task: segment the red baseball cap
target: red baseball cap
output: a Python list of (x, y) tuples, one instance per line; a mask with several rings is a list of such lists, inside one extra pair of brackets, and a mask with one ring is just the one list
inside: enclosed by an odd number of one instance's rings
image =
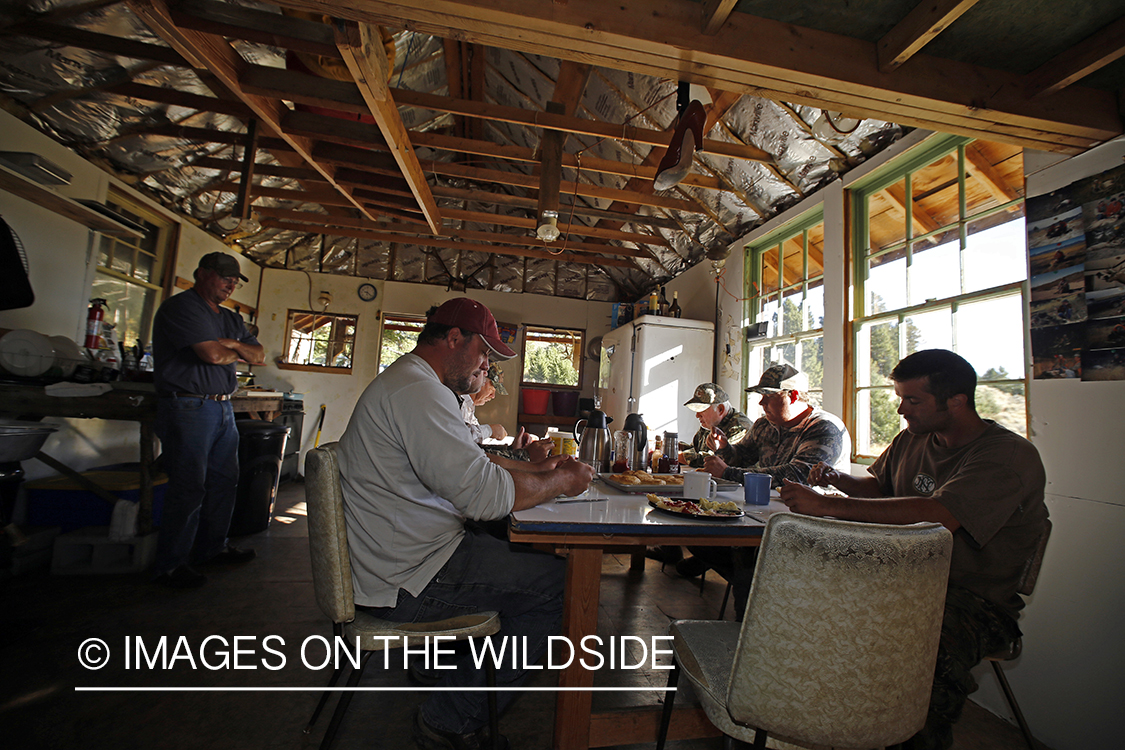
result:
[(462, 297), (449, 300), (443, 304), (428, 318), (429, 322), (458, 328), (466, 332), (479, 334), (493, 353), (501, 359), (510, 359), (516, 355), (500, 338), (495, 318), (486, 306), (471, 299)]

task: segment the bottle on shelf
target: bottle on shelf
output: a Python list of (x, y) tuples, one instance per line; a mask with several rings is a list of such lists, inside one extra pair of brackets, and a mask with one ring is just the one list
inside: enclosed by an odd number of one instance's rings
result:
[(666, 295), (665, 288), (662, 284), (660, 288), (658, 300), (658, 315), (664, 316), (668, 316), (669, 304)]
[(678, 292), (673, 292), (673, 299), (671, 305), (668, 310), (668, 316), (676, 318), (680, 318), (682, 314), (682, 311), (678, 301)]
[(658, 314), (659, 306), (657, 291), (654, 289), (649, 296), (648, 303), (648, 314), (653, 315)]

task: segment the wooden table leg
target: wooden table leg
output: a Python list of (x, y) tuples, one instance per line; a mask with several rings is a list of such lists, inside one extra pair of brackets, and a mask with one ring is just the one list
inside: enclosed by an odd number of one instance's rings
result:
[[(567, 552), (567, 572), (565, 601), (563, 619), (563, 634), (577, 650), (583, 636), (596, 634), (597, 629), (602, 553), (600, 548), (569, 548)], [(589, 748), (592, 695), (590, 691), (561, 690), (558, 694), (556, 708), (554, 750), (585, 750)], [(577, 659), (559, 675), (559, 688), (592, 687), (594, 674), (591, 670), (584, 669)]]

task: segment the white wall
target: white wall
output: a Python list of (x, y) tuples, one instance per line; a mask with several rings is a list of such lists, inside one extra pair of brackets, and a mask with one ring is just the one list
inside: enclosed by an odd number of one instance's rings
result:
[[(1125, 646), (1120, 634), (1125, 594), (1125, 504), (1122, 417), (1125, 413), (1125, 382), (1094, 382), (1033, 380), (1029, 392), (1032, 438), (1043, 459), (1048, 476), (1047, 503), (1054, 526), (1036, 591), (1020, 619), (1025, 638), (1023, 656), (1005, 671), (1034, 735), (1055, 750), (1119, 747), (1125, 732), (1125, 713), (1120, 709), (1125, 692)], [(1125, 141), (1119, 140), (1063, 162), (1055, 155), (1024, 151), (1028, 197), (1039, 195), (1119, 165), (1125, 157)], [(1008, 712), (990, 674), (981, 673), (982, 689), (974, 699), (1001, 714)]]
[[(100, 236), (79, 224), (5, 191), (0, 191), (0, 213), (21, 239), (28, 256), (35, 302), (31, 307), (0, 312), (0, 329), (28, 328), (47, 335), (64, 335), (82, 343), (94, 269), (93, 252)], [(181, 224), (176, 274), (189, 280), (200, 256), (208, 252), (227, 249), (222, 243), (194, 226), (173, 215), (103, 171), (7, 112), (0, 111), (0, 150), (34, 152), (68, 170), (73, 176), (70, 184), (57, 190), (68, 197), (104, 201), (111, 185)], [(93, 466), (139, 460), (139, 428), (136, 422), (108, 421), (92, 419), (50, 419), (62, 427), (45, 443), (44, 452), (80, 471)], [(257, 295), (258, 267), (243, 258), (242, 269), (251, 282), (234, 294), (236, 299), (253, 306)], [(29, 479), (52, 475), (55, 471), (37, 461), (25, 461), (23, 467)]]
[[(474, 290), (464, 293), (447, 292), (443, 287), (306, 273), (275, 269), (262, 270), (262, 304), (260, 310), (261, 341), (267, 350), (267, 365), (255, 368), (256, 383), (283, 391), (304, 393), (305, 420), (301, 442), (302, 456), (313, 447), (320, 405), (327, 405), (320, 443), (337, 440), (346, 428), (356, 401), (377, 373), (382, 314), (422, 316), (429, 307), (458, 296), (468, 296), (487, 305), (499, 322), (585, 329), (587, 341), (609, 330), (611, 304), (561, 298)], [(331, 292), (333, 299), (328, 312), (358, 315), (357, 344), (353, 370), (349, 376), (282, 370), (273, 363), (282, 350), (288, 309), (318, 309), (309, 303), (310, 290), (313, 303), (321, 290)], [(501, 423), (511, 435), (518, 429), (519, 387), (523, 361), (519, 357), (501, 364), (508, 393), (477, 409), (478, 419), (483, 423)], [(597, 373), (597, 359), (584, 361), (581, 397), (593, 397)], [(379, 291), (375, 301), (363, 302), (356, 295), (359, 284), (370, 281)], [(512, 347), (520, 353), (519, 342)]]

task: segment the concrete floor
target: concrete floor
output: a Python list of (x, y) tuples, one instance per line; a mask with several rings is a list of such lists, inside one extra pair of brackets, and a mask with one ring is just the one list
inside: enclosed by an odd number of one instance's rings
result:
[[(325, 714), (309, 736), (302, 733), (329, 673), (302, 664), (300, 644), (310, 635), (331, 636), (331, 626), (316, 607), (311, 580), (301, 484), (282, 486), (270, 529), (238, 543), (256, 548), (259, 559), (239, 567), (208, 567), (209, 583), (194, 591), (172, 591), (149, 584), (147, 575), (55, 576), (38, 570), (5, 583), (0, 624), (0, 745), (20, 750), (68, 748), (128, 750), (133, 748), (298, 749), (317, 747), (329, 720)], [(715, 617), (725, 584), (714, 575), (702, 589), (650, 560), (644, 573), (628, 571), (628, 555), (604, 556), (599, 634), (662, 635), (671, 619)], [(334, 748), (412, 748), (408, 720), (425, 695), (410, 691), (357, 693), (341, 726)], [(524, 693), (500, 721), (515, 750), (550, 750), (555, 700), (549, 691)], [(1024, 745), (1017, 729), (971, 702), (956, 730), (955, 750), (1020, 750)], [(596, 685), (631, 686), (642, 690), (595, 694), (595, 706), (658, 705), (667, 673), (653, 670), (599, 671)], [(102, 639), (111, 653), (107, 666), (89, 671), (78, 664), (79, 647), (90, 638)], [(135, 647), (138, 637), (152, 654), (162, 635), (167, 641), (168, 669), (137, 666)], [(387, 672), (369, 667), (361, 685), (410, 687), (401, 669)], [(669, 750), (701, 750), (722, 747), (721, 738), (668, 743)], [(528, 684), (551, 687), (554, 675), (542, 674)], [(130, 689), (174, 686), (181, 689), (160, 693)], [(213, 692), (212, 687), (247, 687), (247, 692)], [(131, 665), (124, 662), (127, 643), (135, 650)], [(110, 691), (78, 692), (77, 687), (114, 688)], [(234, 669), (235, 637), (243, 653)], [(676, 705), (693, 699), (683, 690)], [(310, 660), (324, 655), (310, 650)]]

